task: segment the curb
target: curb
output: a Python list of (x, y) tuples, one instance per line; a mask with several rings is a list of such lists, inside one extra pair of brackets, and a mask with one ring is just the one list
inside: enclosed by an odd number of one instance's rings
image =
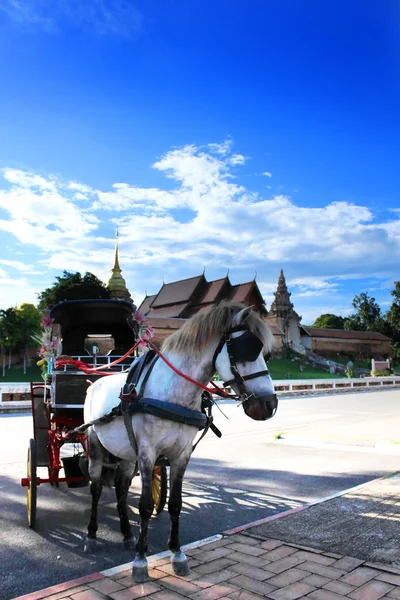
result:
[(358, 485), (317, 500), (307, 504), (290, 509), (281, 513), (279, 513), (270, 516), (223, 532), (223, 535), (232, 535), (260, 525), (304, 511), (312, 507), (342, 496), (359, 489), (379, 482), (389, 478), (397, 474), (397, 472), (390, 475), (386, 475), (364, 483)]
[[(298, 507), (231, 529), (207, 538), (190, 543), (181, 547), (183, 551), (196, 548), (219, 540), (226, 536), (234, 535), (260, 525), (304, 511), (312, 507), (342, 496), (354, 491), (374, 484), (399, 474), (399, 471), (394, 473), (380, 477), (314, 501), (303, 506)], [(118, 574), (131, 568), (132, 562), (131, 562), (85, 576), (21, 596), (17, 597), (11, 600), (42, 600), (50, 596), (78, 586)], [(168, 550), (148, 557), (149, 566), (158, 560), (171, 556)], [(398, 569), (392, 569), (386, 565), (381, 566), (376, 564), (367, 562), (368, 566), (379, 568), (391, 573), (399, 574)]]

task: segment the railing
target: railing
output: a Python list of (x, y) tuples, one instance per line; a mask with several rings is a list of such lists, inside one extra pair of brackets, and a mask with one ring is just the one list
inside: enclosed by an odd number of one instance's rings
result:
[(333, 391), (342, 392), (353, 390), (364, 389), (387, 388), (400, 386), (400, 376), (387, 376), (383, 377), (347, 378), (335, 378), (323, 379), (303, 380), (299, 379), (295, 380), (274, 380), (275, 391), (280, 394), (291, 393), (297, 393)]
[[(324, 392), (343, 392), (368, 389), (388, 389), (400, 386), (400, 376), (386, 376), (384, 377), (346, 378), (308, 379), (278, 380), (273, 381), (276, 393), (281, 396), (287, 394), (300, 394)], [(215, 383), (222, 388), (222, 382), (216, 381)], [(229, 388), (225, 388), (229, 392), (233, 391)]]

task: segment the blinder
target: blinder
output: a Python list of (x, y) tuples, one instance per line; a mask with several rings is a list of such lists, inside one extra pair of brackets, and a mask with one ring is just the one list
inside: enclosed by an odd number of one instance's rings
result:
[(254, 333), (249, 330), (245, 330), (239, 337), (231, 338), (230, 343), (232, 356), (235, 362), (253, 362), (257, 359), (263, 348), (263, 342)]

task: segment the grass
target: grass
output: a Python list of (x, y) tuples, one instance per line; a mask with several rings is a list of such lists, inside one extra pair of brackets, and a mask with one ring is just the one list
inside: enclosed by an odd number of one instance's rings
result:
[(338, 378), (343, 376), (330, 373), (319, 369), (303, 363), (303, 371), (299, 371), (299, 361), (293, 361), (289, 359), (273, 359), (268, 362), (268, 368), (273, 380), (310, 379), (317, 379)]
[(6, 369), (5, 377), (2, 376), (2, 371), (0, 371), (0, 383), (14, 382), (28, 382), (33, 381), (38, 382), (42, 381), (41, 373), (41, 369), (37, 366), (28, 367), (25, 375), (22, 367), (12, 367), (10, 370)]

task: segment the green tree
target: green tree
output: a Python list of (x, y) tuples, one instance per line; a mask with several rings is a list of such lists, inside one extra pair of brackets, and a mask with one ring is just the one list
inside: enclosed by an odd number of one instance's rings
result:
[(390, 308), (387, 312), (385, 316), (387, 322), (391, 329), (392, 348), (394, 356), (398, 361), (400, 358), (400, 281), (395, 281), (394, 284), (395, 286), (391, 293), (393, 300)]
[(319, 316), (311, 327), (321, 328), (338, 329), (344, 330), (344, 321), (345, 321), (343, 317), (328, 313)]
[(356, 311), (356, 313), (345, 319), (344, 325), (344, 329), (348, 330), (365, 331), (373, 331), (382, 332), (385, 327), (384, 319), (382, 316), (380, 307), (374, 298), (369, 296), (368, 293), (363, 292), (353, 298), (352, 304)]
[(31, 348), (37, 347), (38, 343), (31, 336), (40, 334), (41, 328), (42, 313), (33, 304), (27, 303), (23, 303), (17, 310), (18, 325), (19, 333), (19, 341), (23, 351), (24, 361), (23, 359), (24, 375), (26, 372), (28, 349)]
[(72, 273), (64, 270), (62, 276), (57, 276), (54, 284), (40, 293), (38, 297), (38, 309), (50, 309), (57, 304), (65, 300), (88, 299), (106, 299), (110, 297), (109, 291), (103, 283), (94, 274), (87, 272), (83, 277), (80, 272)]
[(13, 307), (9, 307), (11, 308), (0, 310), (1, 330), (2, 361), (3, 376), (5, 375), (6, 361), (6, 352), (8, 349), (8, 370), (11, 366), (11, 355), (12, 351), (17, 345), (20, 337), (20, 333), (18, 325), (17, 309)]

